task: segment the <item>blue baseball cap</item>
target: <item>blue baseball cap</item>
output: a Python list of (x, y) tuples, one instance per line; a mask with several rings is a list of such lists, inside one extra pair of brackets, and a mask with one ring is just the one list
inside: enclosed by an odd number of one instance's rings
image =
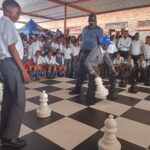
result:
[(105, 45), (107, 46), (111, 44), (111, 41), (109, 37), (107, 36), (102, 36), (104, 37), (100, 38), (100, 44)]

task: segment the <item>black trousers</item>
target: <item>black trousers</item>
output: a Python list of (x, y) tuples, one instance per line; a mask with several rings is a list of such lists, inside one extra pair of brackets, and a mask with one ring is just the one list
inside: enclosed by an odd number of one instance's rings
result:
[(10, 139), (14, 138), (18, 138), (20, 131), (22, 121), (25, 109), (25, 90), (24, 83), (21, 72), (16, 63), (10, 58), (5, 58), (4, 60), (0, 60), (0, 74), (1, 72), (4, 87), (3, 98), (2, 102), (1, 115), (0, 137), (2, 138), (6, 138)]
[[(90, 102), (94, 101), (95, 99), (96, 86), (95, 81), (95, 77), (89, 73), (89, 80), (88, 85), (87, 96), (87, 100)], [(97, 71), (97, 75), (98, 74), (101, 72)]]

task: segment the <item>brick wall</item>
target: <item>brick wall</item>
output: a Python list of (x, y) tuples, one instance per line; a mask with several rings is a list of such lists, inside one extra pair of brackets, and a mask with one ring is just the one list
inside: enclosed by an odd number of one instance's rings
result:
[[(128, 23), (128, 29), (130, 33), (134, 33), (135, 31), (139, 30), (140, 28), (137, 27), (137, 22), (139, 21), (146, 20), (150, 20), (150, 7), (143, 7), (145, 8), (132, 9), (121, 11), (114, 12), (110, 13), (101, 14), (97, 15), (97, 21), (99, 26), (101, 26), (106, 32), (105, 24), (108, 23), (129, 22)], [(68, 19), (67, 22), (67, 27), (70, 27), (79, 26), (83, 27), (88, 24), (87, 22), (88, 18), (86, 17), (82, 17), (80, 18)], [(47, 28), (59, 28), (63, 29), (64, 24), (63, 21), (54, 21), (56, 22), (42, 23), (40, 25)], [(143, 28), (140, 30), (149, 30), (150, 32), (150, 27), (148, 28)]]

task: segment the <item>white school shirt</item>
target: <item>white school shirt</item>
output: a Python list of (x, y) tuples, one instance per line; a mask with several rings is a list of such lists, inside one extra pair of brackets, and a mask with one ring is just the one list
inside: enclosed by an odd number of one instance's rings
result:
[(41, 56), (40, 55), (37, 61), (37, 63), (36, 62), (36, 57), (34, 55), (33, 59), (34, 60), (32, 61), (38, 65), (41, 65), (45, 63), (45, 61), (43, 57)]
[(64, 46), (62, 50), (62, 52), (64, 55), (64, 59), (71, 59), (71, 54), (73, 53), (73, 49), (72, 51), (71, 47), (68, 47), (68, 48)]
[(143, 43), (141, 40), (133, 40), (131, 44), (131, 54), (133, 55), (137, 55), (141, 54)]
[(119, 65), (123, 63), (124, 63), (124, 58), (122, 57), (118, 58), (120, 59), (115, 58), (113, 62), (114, 65)]
[(74, 46), (71, 46), (73, 52), (72, 55), (74, 56), (78, 56), (80, 51), (80, 47), (76, 46), (72, 45)]
[(24, 52), (23, 45), (21, 38), (15, 26), (15, 23), (10, 19), (6, 16), (2, 16), (0, 19), (0, 59), (3, 59), (7, 57), (12, 57), (8, 49), (8, 45), (9, 46), (14, 43), (16, 43), (16, 46), (15, 44), (18, 53), (20, 57), (20, 59), (23, 59)]
[(38, 51), (41, 51), (43, 46), (42, 43), (43, 42), (37, 41), (35, 43), (34, 41), (31, 45), (32, 49), (31, 47), (32, 53), (32, 59), (35, 55), (37, 50)]
[(57, 44), (59, 43), (52, 42), (51, 46), (54, 53), (55, 51), (56, 53), (56, 49), (60, 49), (62, 53), (63, 45), (61, 44)]
[(126, 65), (131, 65), (132, 69), (134, 67), (134, 63), (133, 59), (132, 59), (130, 64), (129, 63), (126, 59), (125, 63)]
[(145, 43), (143, 47), (145, 47), (143, 49), (144, 59), (147, 60), (147, 66), (149, 66), (150, 64), (150, 45), (146, 44)]
[(108, 53), (113, 54), (116, 52), (117, 52), (117, 50), (116, 46), (112, 41), (107, 50)]
[(53, 64), (57, 64), (53, 56), (50, 57), (52, 58), (48, 58), (48, 56), (45, 56), (44, 59), (45, 59), (45, 63), (51, 65), (49, 64), (55, 65)]
[(119, 39), (118, 43), (118, 47), (120, 51), (124, 51), (125, 52), (129, 51), (131, 45), (132, 39), (129, 37), (125, 38), (123, 37)]

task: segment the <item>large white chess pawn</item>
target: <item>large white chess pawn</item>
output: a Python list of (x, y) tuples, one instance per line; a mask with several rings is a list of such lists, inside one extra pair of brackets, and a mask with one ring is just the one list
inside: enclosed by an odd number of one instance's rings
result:
[(100, 77), (96, 77), (95, 79), (95, 83), (97, 87), (96, 88), (96, 92), (95, 93), (96, 97), (103, 99), (106, 99), (106, 97), (108, 94), (108, 88), (107, 90), (103, 84), (103, 82), (101, 78)]
[(121, 145), (119, 141), (118, 141), (116, 137), (117, 127), (117, 123), (115, 119), (114, 120), (113, 115), (109, 115), (109, 118), (106, 119), (104, 125), (105, 123), (104, 132), (105, 132), (103, 137), (98, 141), (98, 150), (121, 150)]
[(4, 83), (0, 82), (0, 102), (2, 102), (3, 94), (3, 84)]
[(51, 110), (48, 105), (47, 100), (48, 102), (48, 94), (45, 93), (45, 91), (43, 91), (40, 96), (40, 101), (39, 99), (40, 105), (39, 107), (36, 111), (36, 113), (37, 117), (41, 118), (45, 118), (50, 116), (51, 114)]

